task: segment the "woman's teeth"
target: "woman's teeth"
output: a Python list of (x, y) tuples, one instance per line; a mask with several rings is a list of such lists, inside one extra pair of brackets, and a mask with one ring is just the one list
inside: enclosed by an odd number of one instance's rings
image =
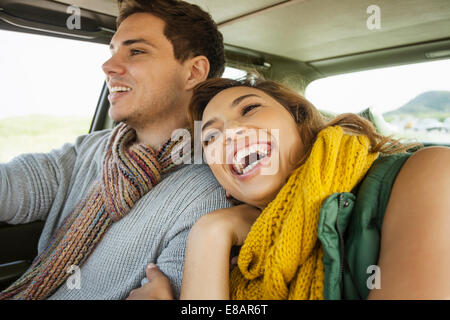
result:
[(264, 158), (269, 155), (270, 151), (270, 146), (266, 144), (254, 144), (246, 148), (239, 150), (236, 154), (233, 160), (233, 169), (240, 175), (245, 174), (251, 170)]

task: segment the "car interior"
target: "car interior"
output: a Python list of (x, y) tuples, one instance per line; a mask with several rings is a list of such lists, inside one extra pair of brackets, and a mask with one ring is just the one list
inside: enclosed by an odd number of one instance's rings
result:
[[(336, 1), (332, 0), (189, 0), (188, 2), (197, 4), (212, 15), (224, 37), (227, 66), (248, 70), (256, 70), (268, 79), (281, 80), (289, 79), (289, 84), (302, 94), (308, 84), (317, 79), (353, 72), (450, 58), (450, 2), (446, 0), (379, 0), (375, 1), (361, 0)], [(117, 0), (72, 0), (68, 1), (32, 0), (0, 0), (0, 30), (5, 30), (92, 42), (108, 45), (116, 29)], [(0, 222), (0, 291), (20, 277), (30, 265), (37, 253), (37, 244), (44, 222), (40, 221), (22, 225), (10, 225)], [(96, 110), (91, 123), (90, 132), (113, 127), (113, 122), (108, 116), (108, 88), (104, 84), (99, 96)], [(373, 30), (365, 27), (368, 16), (366, 9), (374, 3), (382, 8), (383, 29)], [(81, 9), (81, 28), (70, 30), (66, 26), (68, 6), (75, 6)]]

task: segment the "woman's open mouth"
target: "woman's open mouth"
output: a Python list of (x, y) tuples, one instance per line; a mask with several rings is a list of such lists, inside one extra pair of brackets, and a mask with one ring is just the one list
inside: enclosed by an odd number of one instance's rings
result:
[(262, 143), (255, 143), (236, 151), (232, 160), (232, 164), (229, 164), (232, 174), (241, 178), (246, 178), (254, 175), (258, 173), (259, 169), (270, 161), (270, 157), (272, 152), (271, 144), (267, 142)]

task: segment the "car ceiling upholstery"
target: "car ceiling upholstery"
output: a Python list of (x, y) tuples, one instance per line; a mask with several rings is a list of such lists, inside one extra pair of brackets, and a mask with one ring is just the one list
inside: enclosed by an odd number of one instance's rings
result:
[[(366, 26), (366, 21), (369, 15), (366, 11), (368, 6), (374, 4), (374, 0), (294, 0), (290, 1), (264, 0), (189, 0), (210, 12), (224, 36), (224, 43), (306, 62), (333, 58), (341, 56), (450, 38), (450, 0), (379, 0), (375, 2), (381, 8), (381, 30), (369, 30)], [(118, 11), (116, 0), (70, 0), (61, 2), (74, 5), (91, 10), (116, 16)]]

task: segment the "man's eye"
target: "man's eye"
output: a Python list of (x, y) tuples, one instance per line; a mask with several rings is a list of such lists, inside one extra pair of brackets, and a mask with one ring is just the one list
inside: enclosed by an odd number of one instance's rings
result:
[(213, 133), (212, 135), (208, 135), (204, 140), (203, 142), (205, 146), (208, 146), (208, 144), (213, 142), (215, 138), (215, 136)]
[(244, 115), (251, 111), (252, 110), (258, 107), (260, 107), (260, 104), (253, 104), (255, 105), (250, 105), (243, 108), (242, 113), (242, 115)]
[(136, 49), (131, 49), (130, 52), (131, 50), (131, 55), (134, 55), (132, 56), (137, 55), (145, 52), (142, 51), (137, 49)]

